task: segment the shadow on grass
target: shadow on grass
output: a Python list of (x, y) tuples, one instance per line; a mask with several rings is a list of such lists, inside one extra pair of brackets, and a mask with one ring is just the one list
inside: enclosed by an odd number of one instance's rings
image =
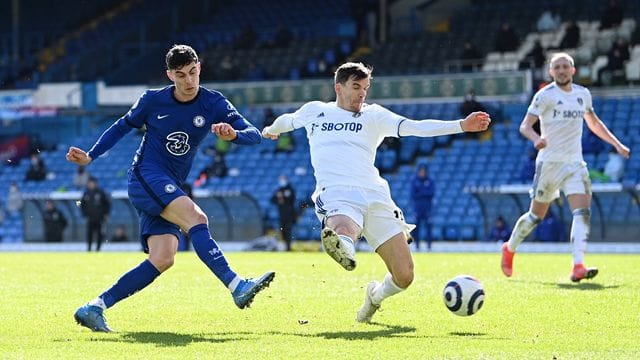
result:
[(546, 283), (545, 285), (555, 286), (561, 289), (568, 290), (574, 290), (589, 291), (600, 290), (615, 289), (621, 287), (618, 284), (614, 285), (604, 285), (597, 283), (586, 282), (588, 283), (580, 283), (576, 284), (572, 283)]
[(622, 285), (618, 284), (605, 285), (598, 283), (592, 282), (570, 283), (545, 282), (541, 281), (521, 280), (511, 280), (512, 282), (516, 282), (528, 284), (539, 284), (544, 286), (557, 288), (565, 290), (595, 291), (613, 289), (617, 289)]
[(488, 335), (486, 333), (474, 332), (451, 332), (448, 334), (453, 336), (468, 337), (476, 337)]
[(246, 332), (203, 334), (181, 334), (169, 332), (127, 332), (119, 333), (113, 333), (118, 337), (112, 337), (92, 338), (91, 341), (117, 342), (132, 343), (143, 343), (154, 344), (163, 347), (175, 347), (186, 346), (192, 343), (202, 342), (211, 343), (222, 343), (232, 341), (247, 340), (251, 336), (255, 336), (256, 334)]
[(406, 334), (411, 333), (416, 331), (416, 328), (412, 327), (393, 325), (389, 325), (372, 322), (370, 325), (375, 325), (383, 327), (382, 329), (371, 331), (348, 331), (326, 332), (322, 332), (314, 334), (300, 334), (301, 336), (314, 337), (321, 337), (327, 339), (363, 340), (374, 340), (378, 338), (387, 338), (401, 335), (406, 338)]

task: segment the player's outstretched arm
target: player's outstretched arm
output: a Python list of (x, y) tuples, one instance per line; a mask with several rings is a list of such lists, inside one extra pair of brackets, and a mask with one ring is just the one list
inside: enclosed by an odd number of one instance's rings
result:
[(594, 112), (590, 110), (590, 112), (585, 113), (585, 118), (588, 128), (596, 135), (600, 138), (613, 146), (619, 154), (628, 159), (630, 155), (630, 149), (625, 145), (614, 135)]
[(79, 148), (75, 147), (71, 146), (73, 147), (70, 147), (66, 155), (66, 159), (69, 161), (78, 165), (84, 165), (82, 166), (89, 164), (92, 160), (88, 153)]
[(466, 132), (478, 132), (487, 130), (489, 125), (491, 121), (489, 114), (485, 112), (473, 112), (466, 117), (461, 123), (462, 130)]
[(274, 140), (278, 139), (278, 138), (281, 133), (288, 132), (294, 130), (293, 122), (294, 118), (293, 114), (284, 114), (275, 119), (272, 125), (265, 127), (262, 132), (262, 136), (269, 139)]

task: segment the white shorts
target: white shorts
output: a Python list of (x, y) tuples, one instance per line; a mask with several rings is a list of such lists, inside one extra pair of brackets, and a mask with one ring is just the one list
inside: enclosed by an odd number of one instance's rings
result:
[(544, 161), (536, 164), (536, 170), (530, 195), (531, 198), (543, 203), (549, 203), (559, 197), (560, 189), (566, 196), (574, 194), (587, 194), (591, 195), (591, 182), (585, 162), (573, 162), (569, 163), (563, 162), (554, 162)]
[(391, 198), (390, 194), (352, 186), (334, 186), (323, 189), (313, 199), (315, 204), (317, 217), (323, 224), (326, 218), (337, 215), (346, 215), (360, 226), (363, 235), (374, 250), (394, 236), (402, 232), (408, 233), (414, 229), (415, 225), (405, 223), (403, 214)]

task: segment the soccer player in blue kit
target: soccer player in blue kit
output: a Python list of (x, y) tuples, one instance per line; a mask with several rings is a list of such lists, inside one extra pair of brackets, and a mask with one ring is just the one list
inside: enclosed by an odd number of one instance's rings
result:
[(139, 213), (141, 243), (149, 258), (125, 274), (109, 289), (76, 311), (74, 317), (78, 323), (94, 331), (111, 332), (102, 312), (146, 287), (157, 277), (173, 265), (181, 229), (189, 233), (194, 250), (207, 267), (228, 287), (237, 306), (242, 309), (249, 306), (256, 294), (270, 283), (275, 276), (274, 272), (269, 271), (257, 279), (242, 279), (231, 269), (222, 252), (210, 234), (207, 215), (181, 189), (181, 185), (186, 179), (195, 157), (198, 146), (210, 130), (221, 139), (243, 145), (258, 144), (261, 140), (261, 132), (248, 122), (221, 93), (204, 88), (199, 86), (201, 65), (194, 49), (186, 45), (174, 45), (166, 55), (167, 76), (174, 84), (160, 89), (150, 89), (144, 92), (128, 112), (105, 131), (91, 149), (87, 152), (71, 146), (66, 156), (68, 161), (81, 165), (87, 165), (111, 148), (131, 130), (145, 127), (145, 132), (128, 173), (128, 196)]

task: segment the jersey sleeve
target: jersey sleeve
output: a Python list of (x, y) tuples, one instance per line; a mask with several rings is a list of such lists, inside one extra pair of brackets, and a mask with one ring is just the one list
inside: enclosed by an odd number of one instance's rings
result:
[(592, 96), (590, 92), (586, 87), (585, 89), (585, 100), (584, 98), (585, 104), (585, 108), (586, 112), (593, 113), (594, 111), (592, 100)]
[(261, 142), (261, 135), (258, 129), (249, 122), (244, 116), (240, 114), (232, 103), (222, 95), (214, 104), (214, 116), (215, 122), (225, 122), (230, 124), (236, 131), (237, 138), (231, 142), (241, 145), (257, 144)]
[(405, 120), (407, 120), (407, 118), (391, 111), (381, 106), (375, 104), (370, 106), (375, 107), (376, 116), (375, 117), (376, 125), (379, 130), (381, 135), (385, 137), (400, 137), (400, 124)]
[(532, 101), (526, 112), (539, 117), (545, 110), (548, 106), (549, 101), (549, 97), (545, 95), (545, 91), (541, 90), (536, 93)]
[(148, 92), (146, 90), (137, 100), (126, 114), (111, 125), (108, 129), (104, 131), (100, 137), (88, 152), (89, 157), (93, 160), (103, 154), (110, 149), (121, 139), (134, 128), (141, 128), (144, 124), (146, 120), (149, 99)]
[(322, 112), (321, 108), (322, 102), (318, 101), (313, 101), (305, 104), (293, 113), (290, 119), (292, 125), (294, 129), (305, 127), (309, 122), (313, 120), (312, 114), (318, 112), (318, 113)]

